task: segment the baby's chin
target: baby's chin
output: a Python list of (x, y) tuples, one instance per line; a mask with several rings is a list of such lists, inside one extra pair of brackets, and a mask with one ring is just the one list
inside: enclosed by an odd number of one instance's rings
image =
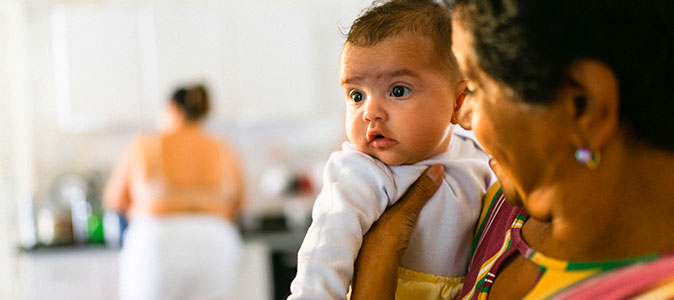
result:
[(356, 147), (356, 149), (377, 159), (390, 166), (405, 165), (413, 164), (422, 160), (419, 159), (415, 159), (406, 155), (397, 152), (392, 150), (377, 150), (369, 148), (363, 149), (360, 147)]

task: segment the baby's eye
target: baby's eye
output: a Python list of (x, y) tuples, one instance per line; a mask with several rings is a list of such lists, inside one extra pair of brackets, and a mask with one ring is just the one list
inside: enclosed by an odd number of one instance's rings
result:
[(356, 103), (358, 103), (364, 99), (363, 94), (360, 92), (356, 90), (352, 90), (349, 94), (350, 98)]
[(402, 86), (398, 85), (393, 87), (390, 92), (390, 96), (395, 97), (403, 97), (409, 94), (411, 90), (407, 87)]

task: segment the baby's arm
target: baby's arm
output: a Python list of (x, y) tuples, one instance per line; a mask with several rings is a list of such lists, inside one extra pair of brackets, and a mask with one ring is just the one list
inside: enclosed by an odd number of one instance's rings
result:
[(287, 299), (345, 299), (353, 274), (355, 259), (362, 243), (362, 237), (379, 217), (393, 198), (395, 190), (388, 168), (383, 164), (361, 153), (345, 152), (337, 152), (332, 155), (326, 166), (322, 190), (315, 203), (312, 216), (313, 220), (298, 254), (298, 268), (297, 275), (291, 286), (291, 296)]

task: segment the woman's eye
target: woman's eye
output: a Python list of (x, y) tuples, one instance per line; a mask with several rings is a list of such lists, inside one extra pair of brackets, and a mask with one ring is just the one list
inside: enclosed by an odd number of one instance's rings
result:
[(358, 103), (364, 99), (364, 98), (361, 92), (357, 91), (354, 90), (349, 93), (350, 98), (356, 103)]
[(390, 96), (395, 97), (403, 97), (409, 94), (411, 90), (409, 88), (402, 86), (395, 86), (391, 89)]

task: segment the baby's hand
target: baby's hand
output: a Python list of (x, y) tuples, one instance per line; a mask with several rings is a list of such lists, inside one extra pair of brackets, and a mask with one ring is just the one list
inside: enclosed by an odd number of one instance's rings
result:
[(364, 237), (355, 265), (352, 287), (351, 300), (366, 299), (394, 299), (397, 282), (397, 271), (399, 263), (406, 251), (413, 228), (422, 208), (440, 186), (443, 176), (443, 169), (441, 165), (433, 165), (425, 171), (419, 179), (412, 185), (401, 199), (385, 211), (376, 223), (372, 226)]

